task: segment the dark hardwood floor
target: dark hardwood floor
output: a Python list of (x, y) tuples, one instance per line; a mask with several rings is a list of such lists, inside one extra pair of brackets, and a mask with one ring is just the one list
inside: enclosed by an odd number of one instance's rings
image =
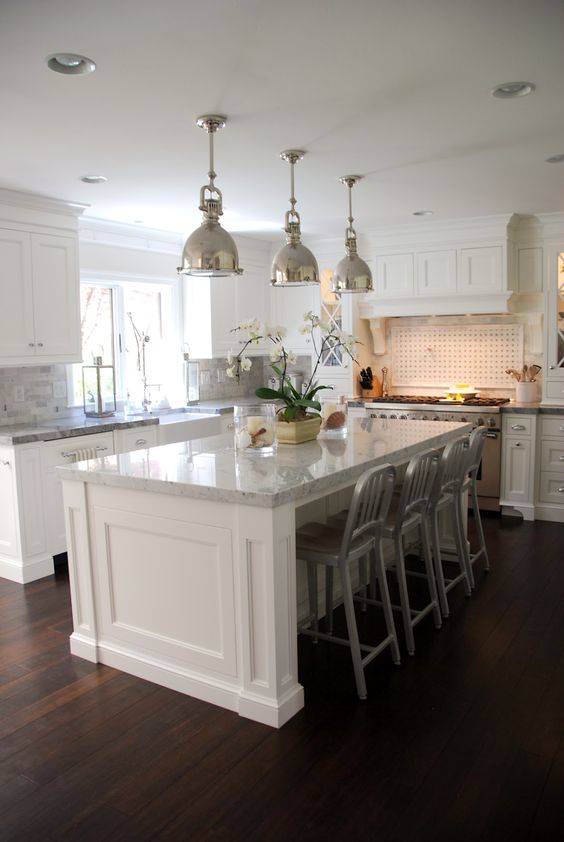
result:
[[(476, 593), (468, 600), (459, 588), (451, 594), (452, 615), (439, 632), (427, 621), (416, 629), (417, 655), (395, 668), (385, 653), (367, 669), (369, 701), (357, 702), (348, 650), (300, 639), (300, 677), (306, 691), (306, 708), (279, 732), (145, 681), (69, 656), (68, 641), (71, 624), (67, 573), (60, 566), (55, 576), (23, 587), (0, 579), (0, 840), (113, 840), (253, 840), (458, 840), (555, 840), (564, 838), (564, 524), (526, 524), (516, 519), (484, 518), (493, 571), (488, 576), (478, 569)], [(374, 621), (370, 614), (362, 619), (368, 634)]]

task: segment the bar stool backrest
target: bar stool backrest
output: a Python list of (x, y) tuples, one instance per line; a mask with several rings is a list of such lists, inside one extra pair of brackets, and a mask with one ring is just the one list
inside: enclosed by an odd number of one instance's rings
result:
[(435, 505), (441, 498), (459, 490), (462, 485), (467, 474), (467, 468), (469, 457), (469, 438), (465, 436), (448, 443), (442, 453), (436, 483), (431, 498), (431, 505)]
[(436, 483), (439, 467), (440, 451), (434, 450), (415, 455), (410, 461), (406, 470), (398, 505), (396, 517), (396, 522), (398, 526), (414, 513), (423, 514), (427, 509)]
[(349, 508), (341, 546), (341, 555), (346, 558), (348, 554), (351, 543), (368, 532), (376, 536), (381, 530), (386, 520), (394, 488), (396, 472), (392, 465), (387, 464), (366, 471), (358, 480), (355, 487)]
[(469, 444), (465, 474), (470, 478), (475, 478), (479, 469), (487, 436), (487, 430), (482, 427), (476, 427), (471, 433), (469, 437)]

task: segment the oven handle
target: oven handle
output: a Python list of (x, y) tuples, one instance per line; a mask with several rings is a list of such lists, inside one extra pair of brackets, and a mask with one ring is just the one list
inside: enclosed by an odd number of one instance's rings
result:
[(491, 438), (496, 439), (500, 436), (499, 432), (495, 431), (487, 431), (486, 436), (486, 438)]

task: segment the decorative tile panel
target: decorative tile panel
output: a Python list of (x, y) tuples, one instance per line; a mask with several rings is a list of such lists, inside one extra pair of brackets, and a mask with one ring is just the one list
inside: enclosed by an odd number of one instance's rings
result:
[(463, 382), (478, 388), (507, 388), (508, 380), (505, 370), (509, 368), (520, 370), (523, 364), (523, 325), (518, 324), (504, 325), (469, 324), (448, 326), (393, 326), (391, 330), (392, 342), (392, 378), (394, 387), (403, 386), (424, 387), (446, 387)]

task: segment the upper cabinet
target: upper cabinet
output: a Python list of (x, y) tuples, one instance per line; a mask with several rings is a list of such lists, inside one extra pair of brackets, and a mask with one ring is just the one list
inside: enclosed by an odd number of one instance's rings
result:
[(80, 362), (81, 357), (77, 215), (81, 210), (61, 203), (6, 191), (0, 191), (0, 292), (2, 303), (0, 314), (0, 366), (32, 365), (57, 362)]

